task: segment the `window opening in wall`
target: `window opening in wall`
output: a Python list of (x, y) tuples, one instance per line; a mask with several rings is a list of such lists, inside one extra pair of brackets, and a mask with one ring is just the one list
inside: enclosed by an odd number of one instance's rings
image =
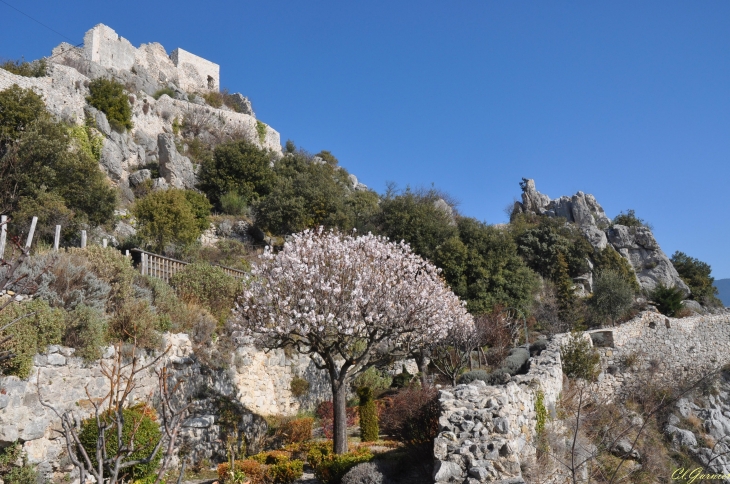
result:
[(208, 88), (210, 89), (214, 89), (215, 87), (215, 81), (213, 77), (211, 76), (207, 76)]

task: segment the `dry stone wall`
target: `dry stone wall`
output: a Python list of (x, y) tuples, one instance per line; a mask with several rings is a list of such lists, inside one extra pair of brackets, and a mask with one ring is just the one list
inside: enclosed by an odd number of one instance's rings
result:
[[(164, 344), (172, 347), (163, 362), (173, 367), (175, 376), (184, 380), (183, 397), (195, 401), (194, 414), (183, 426), (182, 441), (192, 447), (194, 460), (208, 459), (214, 462), (225, 459), (226, 444), (222, 439), (223, 422), (219, 421), (221, 405), (234, 406), (239, 412), (238, 430), (245, 438), (250, 451), (256, 452), (266, 433), (267, 426), (263, 417), (269, 415), (294, 415), (301, 409), (311, 409), (320, 401), (331, 399), (331, 391), (326, 374), (316, 369), (308, 357), (297, 354), (290, 355), (281, 350), (265, 353), (252, 347), (238, 348), (232, 357), (232, 364), (229, 370), (214, 371), (197, 363), (188, 335), (164, 334)], [(37, 400), (39, 387), (44, 401), (51, 402), (60, 413), (73, 408), (81, 419), (90, 416), (92, 409), (88, 403), (87, 388), (91, 398), (102, 398), (108, 390), (108, 382), (103, 376), (98, 363), (88, 364), (73, 355), (74, 349), (51, 345), (45, 354), (36, 355), (30, 377), (25, 380), (12, 376), (0, 377), (0, 448), (17, 441), (21, 443), (30, 463), (39, 465), (39, 470), (53, 481), (73, 469), (63, 457), (63, 442), (55, 431), (60, 427), (57, 417)], [(158, 383), (153, 370), (141, 375), (131, 403), (145, 401), (155, 402)], [(294, 375), (310, 381), (309, 393), (299, 398), (292, 395), (290, 384)], [(104, 356), (109, 364), (115, 348), (109, 347)]]
[(535, 407), (538, 392), (542, 392), (544, 404), (549, 415), (555, 416), (555, 407), (562, 388), (563, 376), (558, 343), (552, 342), (540, 355), (529, 359), (530, 367), (527, 374), (513, 377), (506, 385), (490, 386), (479, 380), (467, 385), (459, 385), (452, 390), (440, 391), (441, 414), (439, 421), (440, 432), (434, 443), (435, 468), (433, 480), (437, 483), (455, 483), (474, 484), (487, 482), (524, 483), (522, 468), (534, 461), (536, 452), (535, 439), (537, 421)]

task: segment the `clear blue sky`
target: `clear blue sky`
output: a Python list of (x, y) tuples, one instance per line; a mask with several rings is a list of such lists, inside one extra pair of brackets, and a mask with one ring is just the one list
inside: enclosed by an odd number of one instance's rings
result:
[[(170, 52), (177, 46), (221, 64), (221, 85), (250, 97), (259, 118), (308, 151), (331, 150), (348, 170), (380, 193), (388, 180), (402, 186), (437, 186), (459, 199), (461, 213), (494, 223), (505, 222), (504, 207), (520, 194), (520, 177), (535, 178), (538, 189), (554, 198), (581, 190), (595, 195), (611, 217), (630, 207), (654, 225), (656, 237), (668, 256), (678, 249), (711, 264), (715, 278), (730, 278), (730, 190), (730, 2), (615, 1), (609, 2), (372, 1), (363, 2), (321, 1), (167, 1), (5, 0), (80, 44), (86, 29), (103, 22), (136, 45), (157, 40)], [(47, 54), (64, 39), (0, 3), (0, 57), (33, 59)]]

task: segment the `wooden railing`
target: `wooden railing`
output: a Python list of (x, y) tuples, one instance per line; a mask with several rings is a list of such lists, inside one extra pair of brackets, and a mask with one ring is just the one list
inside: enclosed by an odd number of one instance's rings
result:
[[(176, 273), (184, 269), (189, 263), (149, 252), (139, 249), (131, 249), (133, 253), (139, 254), (139, 262), (138, 266), (142, 275), (148, 275), (162, 279), (169, 283), (171, 277)], [(239, 279), (245, 277), (246, 272), (227, 267), (216, 265), (227, 274)]]

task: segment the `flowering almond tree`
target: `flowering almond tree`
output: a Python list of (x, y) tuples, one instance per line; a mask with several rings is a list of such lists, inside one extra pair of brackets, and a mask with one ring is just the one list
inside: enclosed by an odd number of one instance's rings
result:
[(234, 326), (246, 336), (253, 337), (263, 346), (269, 348), (290, 347), (310, 356), (317, 367), (327, 370), (331, 382), (334, 408), (334, 449), (337, 454), (347, 452), (346, 417), (346, 390), (353, 378), (366, 368), (445, 337), (453, 325), (474, 324), (463, 304), (443, 282), (436, 267), (412, 252), (406, 243), (397, 244), (370, 234), (358, 237), (320, 230), (310, 230), (294, 235), (276, 255), (268, 250), (262, 256), (236, 305)]

